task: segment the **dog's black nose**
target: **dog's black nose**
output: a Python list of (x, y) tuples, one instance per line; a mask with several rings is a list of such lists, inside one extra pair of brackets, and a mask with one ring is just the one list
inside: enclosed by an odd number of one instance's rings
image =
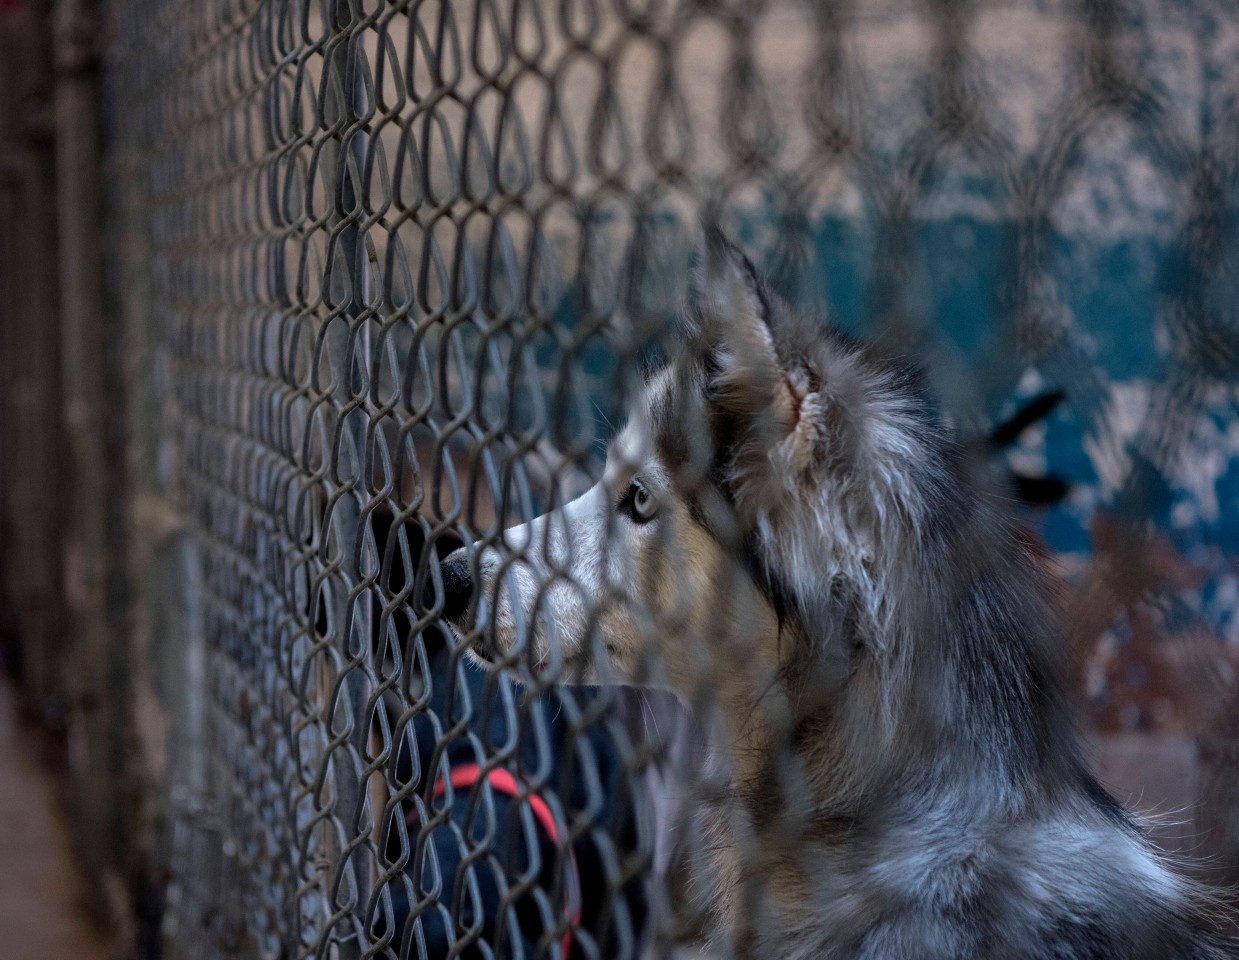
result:
[(473, 587), (469, 559), (463, 550), (458, 550), (443, 562), (440, 569), (444, 592), (444, 602), (443, 617), (450, 621), (458, 619), (465, 611), (468, 605)]

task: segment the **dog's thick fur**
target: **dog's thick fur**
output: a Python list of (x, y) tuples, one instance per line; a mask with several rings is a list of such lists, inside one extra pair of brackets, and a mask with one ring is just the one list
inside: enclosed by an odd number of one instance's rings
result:
[(915, 371), (792, 310), (772, 294), (745, 258), (717, 232), (708, 232), (682, 338), (668, 365), (651, 379), (610, 453), (604, 479), (584, 496), (487, 544), (458, 551), (442, 567), (450, 617), (483, 657), (509, 666), (570, 671), (589, 683), (666, 683), (690, 704), (711, 704), (727, 745), (729, 792), (696, 816), (708, 842), (688, 850), (688, 894), (719, 952), (763, 958), (1212, 958), (1232, 955), (1209, 935), (1209, 898), (1166, 866), (1083, 764), (1057, 679), (1054, 630), (1033, 557), (983, 465), (931, 413)]

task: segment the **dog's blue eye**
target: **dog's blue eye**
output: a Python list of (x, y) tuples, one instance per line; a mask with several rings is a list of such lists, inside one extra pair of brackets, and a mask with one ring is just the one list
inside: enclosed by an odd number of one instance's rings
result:
[(634, 522), (643, 523), (653, 519), (658, 509), (657, 501), (645, 486), (638, 480), (634, 479), (630, 485), (629, 489), (621, 504)]

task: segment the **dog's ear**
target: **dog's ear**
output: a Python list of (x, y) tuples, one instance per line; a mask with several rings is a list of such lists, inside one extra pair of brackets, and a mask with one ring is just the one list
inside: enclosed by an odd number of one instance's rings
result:
[(688, 333), (709, 372), (711, 398), (718, 407), (750, 428), (759, 427), (776, 441), (796, 424), (799, 398), (779, 356), (772, 308), (775, 300), (749, 259), (715, 227), (706, 228), (699, 251), (695, 278), (696, 307)]
[(754, 266), (734, 244), (715, 226), (705, 230), (698, 252), (695, 280), (697, 305), (696, 328), (690, 331), (698, 337), (700, 347), (714, 354), (712, 361), (725, 368), (735, 364), (777, 367), (777, 357), (770, 322), (768, 296)]

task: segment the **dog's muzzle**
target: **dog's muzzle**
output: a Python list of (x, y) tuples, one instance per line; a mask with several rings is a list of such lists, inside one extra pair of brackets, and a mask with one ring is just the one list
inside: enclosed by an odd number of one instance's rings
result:
[(467, 610), (473, 590), (473, 584), (468, 557), (463, 550), (457, 550), (442, 563), (440, 569), (444, 595), (443, 617), (454, 626), (461, 626), (460, 620)]
[[(452, 553), (439, 567), (444, 596), (443, 601), (442, 619), (458, 636), (467, 634), (474, 625), (466, 619), (471, 603), (475, 587), (468, 555), (463, 548)], [(494, 663), (497, 658), (493, 645), (492, 631), (488, 629), (477, 632), (472, 639), (470, 650), (479, 661)]]

